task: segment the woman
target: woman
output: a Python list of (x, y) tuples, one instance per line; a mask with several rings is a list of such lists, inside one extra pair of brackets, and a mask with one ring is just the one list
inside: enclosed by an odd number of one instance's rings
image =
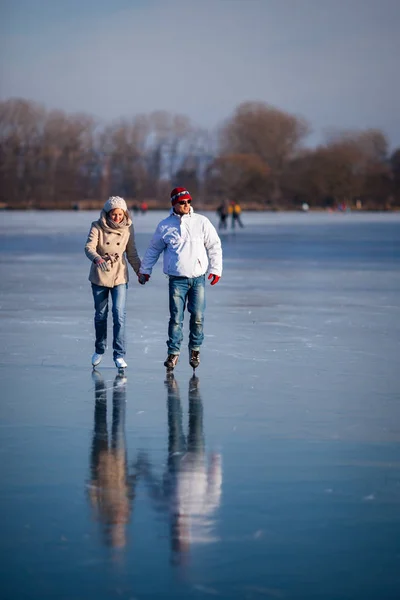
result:
[(125, 200), (117, 196), (109, 198), (105, 204), (98, 220), (92, 223), (85, 248), (86, 255), (92, 262), (89, 278), (92, 288), (95, 310), (95, 351), (92, 357), (92, 364), (95, 368), (101, 361), (107, 345), (107, 326), (108, 300), (110, 293), (112, 300), (113, 330), (113, 358), (117, 368), (126, 368), (125, 355), (125, 316), (126, 296), (129, 278), (126, 258), (134, 270), (138, 274), (141, 264), (135, 244), (134, 231)]

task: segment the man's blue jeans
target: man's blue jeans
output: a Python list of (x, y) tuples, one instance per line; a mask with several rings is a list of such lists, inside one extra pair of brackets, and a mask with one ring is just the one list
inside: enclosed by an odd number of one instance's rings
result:
[(204, 338), (203, 328), (205, 304), (205, 275), (198, 277), (192, 278), (169, 276), (169, 303), (170, 317), (168, 331), (169, 338), (167, 342), (168, 354), (179, 354), (181, 344), (183, 337), (183, 329), (184, 311), (186, 306), (190, 314), (189, 333), (189, 350), (199, 350)]
[(92, 288), (95, 310), (95, 317), (94, 319), (96, 339), (95, 344), (95, 352), (102, 355), (105, 351), (107, 343), (107, 327), (108, 305), (109, 294), (111, 294), (112, 302), (113, 328), (113, 359), (125, 356), (125, 328), (126, 306), (127, 284), (121, 284), (111, 288), (92, 284)]

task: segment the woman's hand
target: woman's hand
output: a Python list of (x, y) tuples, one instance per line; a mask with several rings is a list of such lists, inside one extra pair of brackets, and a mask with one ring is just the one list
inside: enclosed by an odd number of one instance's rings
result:
[(96, 258), (93, 262), (95, 263), (98, 268), (105, 272), (109, 271), (110, 270), (106, 260), (102, 259), (104, 258), (98, 257), (100, 258)]

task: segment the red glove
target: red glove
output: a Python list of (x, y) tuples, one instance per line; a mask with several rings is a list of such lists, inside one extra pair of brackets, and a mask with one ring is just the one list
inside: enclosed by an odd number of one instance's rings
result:
[(212, 286), (216, 284), (220, 280), (220, 276), (210, 273), (208, 277), (208, 281), (209, 280), (212, 278), (211, 284)]
[(138, 278), (138, 282), (143, 285), (150, 280), (150, 275), (148, 274), (143, 274), (139, 273)]

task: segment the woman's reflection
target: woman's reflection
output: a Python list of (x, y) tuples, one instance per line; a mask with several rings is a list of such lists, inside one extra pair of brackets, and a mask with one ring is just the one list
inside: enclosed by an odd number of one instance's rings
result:
[(213, 516), (220, 504), (222, 480), (221, 454), (211, 454), (208, 458), (205, 449), (203, 426), (203, 406), (199, 390), (199, 379), (193, 376), (189, 382), (189, 422), (187, 439), (184, 435), (182, 421), (182, 409), (178, 384), (173, 375), (169, 375), (166, 384), (168, 392), (167, 408), (168, 414), (168, 453), (167, 470), (161, 482), (152, 474), (152, 468), (146, 457), (142, 456), (139, 460), (139, 469), (145, 480), (151, 496), (158, 508), (168, 512), (170, 526), (172, 557), (174, 561), (180, 561), (192, 544), (199, 543), (208, 543), (218, 540), (214, 533), (215, 523)]
[(101, 523), (106, 544), (114, 548), (123, 548), (126, 544), (126, 530), (132, 509), (136, 479), (135, 475), (128, 473), (125, 433), (126, 379), (124, 375), (117, 374), (113, 383), (113, 401), (111, 437), (108, 433), (107, 422), (107, 391), (106, 384), (101, 374), (94, 370), (92, 375), (95, 383), (95, 400), (94, 427), (90, 461), (90, 469), (91, 473), (88, 493), (91, 505), (96, 517)]

